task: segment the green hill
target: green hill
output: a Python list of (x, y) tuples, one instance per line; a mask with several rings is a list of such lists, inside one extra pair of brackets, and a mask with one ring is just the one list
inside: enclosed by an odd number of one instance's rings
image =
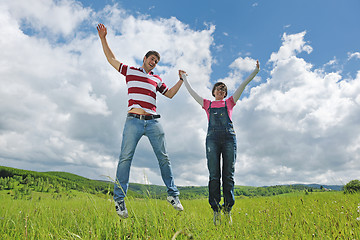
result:
[[(0, 190), (16, 190), (16, 191), (29, 194), (30, 191), (56, 193), (67, 192), (73, 190), (87, 192), (93, 194), (113, 194), (113, 182), (107, 181), (93, 180), (73, 174), (65, 172), (39, 172), (0, 166)], [(234, 192), (235, 196), (253, 197), (260, 196), (267, 196), (276, 195), (294, 192), (304, 192), (322, 191), (319, 189), (299, 184), (295, 185), (284, 185), (264, 187), (236, 186)], [(167, 190), (165, 186), (149, 185), (130, 183), (127, 196), (139, 198), (165, 198), (167, 195)], [(178, 186), (182, 199), (207, 198), (208, 194), (208, 186), (203, 186), (198, 187), (194, 186)]]
[(15, 187), (14, 185), (21, 187), (22, 186), (26, 186), (36, 191), (48, 191), (73, 190), (86, 191), (92, 193), (103, 192), (105, 193), (111, 184), (108, 182), (104, 182), (92, 180), (69, 173), (57, 172), (40, 172), (32, 171), (0, 166), (0, 178), (1, 180), (0, 189), (11, 189), (12, 186)]

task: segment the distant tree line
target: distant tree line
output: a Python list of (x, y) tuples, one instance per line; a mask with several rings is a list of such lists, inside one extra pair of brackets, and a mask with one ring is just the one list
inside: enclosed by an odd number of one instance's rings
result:
[[(24, 196), (29, 196), (32, 192), (59, 193), (68, 192), (72, 190), (87, 192), (93, 194), (98, 194), (113, 195), (113, 181), (106, 181), (92, 180), (74, 174), (63, 172), (39, 172), (23, 170), (0, 166), (0, 190), (11, 190), (15, 197), (13, 198), (20, 198)], [(299, 184), (295, 185), (282, 185), (263, 187), (239, 186), (235, 186), (234, 192), (235, 196), (253, 197), (262, 196), (271, 196), (296, 192), (304, 192), (307, 194), (317, 191), (325, 191), (325, 187), (321, 189)], [(166, 187), (164, 186), (129, 183), (128, 196), (138, 198), (165, 198), (167, 194)], [(204, 186), (200, 187), (190, 186), (179, 187), (182, 199), (208, 198), (208, 187)], [(360, 191), (360, 180), (353, 180), (343, 188), (345, 192), (353, 192)]]
[[(46, 172), (46, 173), (22, 170), (13, 168), (4, 167), (0, 166), (0, 190), (12, 190), (16, 196), (29, 195), (33, 191), (37, 192), (56, 193), (66, 192), (73, 190), (88, 192), (93, 194), (97, 193), (112, 194), (112, 183), (87, 179), (73, 174), (66, 173), (65, 172), (63, 178), (59, 172)], [(72, 175), (74, 179), (70, 179)]]
[(344, 192), (347, 193), (351, 193), (349, 194), (355, 193), (359, 193), (360, 191), (360, 180), (353, 180), (351, 181), (344, 186)]

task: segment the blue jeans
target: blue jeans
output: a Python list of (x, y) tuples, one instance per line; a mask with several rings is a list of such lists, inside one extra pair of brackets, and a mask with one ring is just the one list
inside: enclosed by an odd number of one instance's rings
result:
[[(227, 130), (219, 131), (213, 130), (209, 130), (207, 135), (206, 142), (206, 151), (207, 161), (209, 173), (209, 203), (211, 207), (214, 211), (219, 211), (221, 208), (220, 204), (221, 198), (221, 184), (220, 180), (222, 177), (223, 188), (224, 206), (224, 210), (230, 212), (233, 206), (235, 201), (234, 196), (234, 174), (236, 154), (236, 137), (234, 133)], [(221, 155), (223, 160), (222, 169), (222, 174), (221, 171)]]
[(180, 194), (174, 183), (173, 175), (169, 158), (166, 150), (165, 137), (163, 129), (157, 119), (147, 120), (143, 120), (130, 116), (128, 116), (126, 120), (123, 132), (123, 136), (120, 155), (116, 175), (116, 180), (114, 188), (114, 200), (118, 201), (124, 198), (127, 192), (129, 180), (130, 168), (136, 147), (140, 139), (143, 135), (147, 136), (158, 160), (162, 178), (168, 190), (168, 196), (176, 196)]

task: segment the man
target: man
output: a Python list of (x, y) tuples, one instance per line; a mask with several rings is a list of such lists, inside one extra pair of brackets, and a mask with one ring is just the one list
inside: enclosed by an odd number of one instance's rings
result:
[(157, 157), (161, 173), (162, 178), (167, 188), (168, 195), (167, 200), (176, 210), (182, 211), (183, 207), (178, 197), (179, 192), (174, 182), (170, 161), (165, 146), (164, 132), (158, 120), (161, 116), (156, 114), (156, 93), (159, 92), (167, 97), (171, 99), (177, 93), (183, 82), (181, 79), (170, 89), (164, 84), (159, 76), (153, 74), (152, 70), (155, 68), (160, 59), (160, 55), (155, 51), (149, 51), (143, 59), (143, 64), (141, 68), (130, 67), (122, 63), (116, 59), (106, 40), (107, 30), (103, 24), (98, 24), (97, 29), (102, 45), (103, 50), (108, 61), (115, 69), (125, 76), (128, 90), (128, 113), (123, 132), (123, 136), (120, 155), (116, 175), (116, 180), (114, 188), (114, 199), (117, 214), (122, 218), (128, 218), (128, 213), (124, 199), (127, 192), (131, 162), (138, 142), (143, 135), (147, 136)]

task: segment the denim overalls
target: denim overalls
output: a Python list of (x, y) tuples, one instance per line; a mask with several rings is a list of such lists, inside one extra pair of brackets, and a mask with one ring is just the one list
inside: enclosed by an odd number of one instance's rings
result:
[[(209, 120), (208, 131), (206, 139), (206, 152), (209, 175), (209, 202), (213, 211), (220, 211), (221, 192), (220, 188), (221, 186), (220, 179), (222, 175), (224, 203), (224, 211), (230, 212), (234, 203), (234, 168), (236, 156), (236, 138), (232, 122), (229, 117), (227, 109), (227, 105), (225, 100), (225, 107), (217, 108), (211, 108), (211, 101), (209, 108)], [(221, 171), (221, 160), (220, 162), (221, 155), (223, 160), (222, 169), (222, 174)]]

